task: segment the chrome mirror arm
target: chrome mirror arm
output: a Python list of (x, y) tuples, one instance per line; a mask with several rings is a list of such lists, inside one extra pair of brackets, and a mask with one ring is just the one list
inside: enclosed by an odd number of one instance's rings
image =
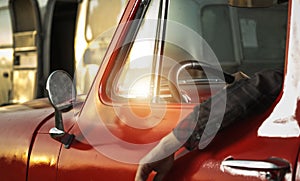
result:
[(55, 127), (51, 128), (49, 131), (50, 136), (54, 139), (58, 140), (59, 141), (63, 144), (65, 148), (69, 148), (75, 136), (66, 132), (65, 131), (63, 126), (62, 115), (61, 111), (60, 111), (57, 109), (55, 109)]
[(60, 110), (56, 109), (55, 110), (55, 126), (57, 129), (62, 131), (65, 132), (64, 129), (62, 117), (62, 114)]

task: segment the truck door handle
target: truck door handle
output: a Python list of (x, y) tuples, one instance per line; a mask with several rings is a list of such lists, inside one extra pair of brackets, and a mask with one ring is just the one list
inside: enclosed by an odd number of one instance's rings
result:
[[(227, 159), (221, 162), (221, 169), (230, 173), (236, 174), (238, 172), (242, 175), (247, 176), (249, 176), (245, 173), (249, 173), (255, 171), (261, 175), (258, 177), (264, 176), (266, 180), (273, 181), (280, 181), (284, 180), (285, 175), (291, 171), (290, 168), (290, 163), (285, 160), (284, 160), (280, 158), (272, 157), (265, 160), (236, 160), (232, 158)], [(244, 170), (244, 175), (243, 173)], [(246, 172), (249, 171), (251, 172)]]

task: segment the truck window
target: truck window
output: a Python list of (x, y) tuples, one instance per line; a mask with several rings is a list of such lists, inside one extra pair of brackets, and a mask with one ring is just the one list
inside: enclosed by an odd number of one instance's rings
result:
[[(276, 5), (270, 8), (253, 8), (249, 9), (245, 8), (236, 8), (218, 4), (216, 5), (209, 5), (202, 7), (200, 20), (204, 38), (208, 43), (216, 54), (221, 64), (224, 64), (224, 68), (231, 72), (241, 70), (250, 75), (262, 68), (269, 68), (282, 67), (284, 62), (285, 54), (286, 29), (287, 25), (287, 4)], [(225, 41), (228, 46), (223, 46)], [(231, 63), (231, 67), (227, 66)]]
[[(113, 100), (136, 99), (144, 99), (144, 101), (158, 102), (163, 101), (174, 102), (167, 78), (171, 68), (175, 65), (181, 63), (186, 60), (196, 60), (210, 66), (221, 66), (220, 70), (231, 74), (238, 71), (242, 71), (251, 76), (256, 72), (265, 68), (283, 68), (285, 56), (285, 48), (287, 21), (287, 14), (288, 10), (287, 3), (276, 4), (269, 8), (242, 8), (232, 7), (228, 5), (226, 0), (211, 1), (201, 0), (186, 0), (188, 1), (176, 0), (170, 1), (167, 8), (161, 11), (167, 11), (167, 20), (164, 25), (156, 26), (153, 23), (152, 28), (146, 28), (150, 21), (146, 21), (148, 14), (155, 11), (150, 7), (154, 7), (157, 1), (153, 0), (148, 8), (143, 22), (142, 22), (134, 42), (127, 54), (121, 69), (114, 69), (110, 75), (109, 82), (114, 88), (107, 86), (106, 91)], [(202, 102), (225, 85), (217, 76), (208, 78), (205, 71), (188, 71), (179, 75), (179, 81), (180, 92), (187, 93), (192, 103)], [(165, 32), (163, 39), (156, 40), (155, 46), (151, 45), (149, 35), (150, 29), (156, 31), (152, 37), (159, 37), (161, 32)], [(161, 44), (163, 48), (163, 58), (157, 58), (161, 52), (157, 52)], [(139, 38), (140, 34), (147, 37), (148, 42)], [(217, 81), (211, 85), (210, 80)], [(157, 9), (162, 8), (159, 6), (153, 9)], [(156, 16), (151, 18), (162, 18)], [(153, 57), (153, 52), (157, 54)]]

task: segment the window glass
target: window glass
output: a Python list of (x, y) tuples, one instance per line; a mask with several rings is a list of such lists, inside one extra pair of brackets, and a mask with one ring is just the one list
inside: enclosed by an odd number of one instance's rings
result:
[(287, 12), (288, 10), (287, 5), (279, 5), (266, 9), (258, 8), (254, 10), (244, 8), (244, 9), (238, 8), (238, 15), (241, 37), (242, 44), (244, 57), (245, 61), (257, 60), (270, 61), (280, 61), (284, 60), (285, 54), (285, 48), (287, 21)]
[[(169, 19), (177, 22), (196, 32), (201, 37), (206, 41), (216, 56), (224, 71), (231, 73), (239, 71), (243, 71), (250, 76), (261, 69), (266, 68), (274, 68), (283, 67), (285, 55), (285, 49), (287, 21), (287, 14), (288, 10), (287, 3), (275, 4), (269, 8), (240, 8), (228, 6), (226, 0), (218, 0), (211, 2), (200, 0), (191, 0), (185, 1), (175, 0), (170, 2), (169, 13)], [(165, 48), (165, 52), (170, 54), (171, 57), (180, 57), (180, 61), (190, 58), (211, 63), (210, 61), (198, 55), (204, 50), (192, 39), (187, 39), (187, 34), (179, 34), (173, 29), (167, 27), (167, 38), (174, 36), (185, 48), (191, 55), (187, 55), (183, 51), (174, 53), (175, 48), (166, 44)]]
[[(222, 5), (210, 5), (204, 7), (201, 12), (200, 18), (202, 30), (202, 35), (211, 47), (217, 56), (220, 62), (233, 62), (235, 58), (234, 59), (233, 44), (233, 38), (231, 25), (230, 18), (230, 14), (228, 6)], [(225, 43), (228, 46), (224, 46)]]
[(150, 41), (143, 41), (141, 42), (135, 42), (127, 59), (123, 67), (120, 72), (120, 79), (118, 79), (114, 92), (119, 96), (126, 98), (146, 98), (149, 96), (150, 90), (151, 75), (153, 63), (153, 56), (144, 54), (142, 55), (139, 53), (146, 51), (153, 52), (154, 43)]
[[(245, 72), (250, 75), (263, 68), (275, 68), (282, 67), (284, 62), (285, 54), (286, 31), (287, 25), (287, 4), (274, 5), (273, 7), (267, 8), (241, 8), (231, 7), (224, 5), (212, 4), (201, 9), (202, 14), (201, 18), (202, 36), (208, 43), (213, 50), (224, 69), (232, 73), (240, 70)], [(232, 62), (232, 64), (228, 64), (228, 62)]]
[[(130, 49), (128, 55), (125, 59), (119, 60), (125, 62), (119, 67), (120, 71), (114, 72), (111, 76), (118, 75), (113, 84), (114, 95), (124, 98), (137, 98), (141, 97), (172, 102), (176, 102), (174, 93), (170, 84), (170, 72), (176, 75), (178, 80), (179, 94), (185, 95), (188, 101), (195, 103), (202, 102), (221, 89), (225, 86), (224, 77), (216, 74), (208, 76), (206, 70), (194, 70), (178, 69), (179, 72), (171, 72), (176, 65), (182, 65), (188, 60), (198, 61), (203, 65), (214, 68), (220, 66), (218, 70), (232, 74), (241, 71), (252, 77), (255, 72), (267, 68), (283, 68), (285, 55), (285, 48), (287, 21), (287, 3), (277, 4), (269, 8), (241, 8), (228, 6), (228, 0), (218, 0), (214, 1), (200, 0), (173, 0), (168, 2), (167, 19), (163, 26), (152, 25), (147, 27), (144, 19), (138, 30), (137, 37), (143, 37), (149, 30), (154, 32), (149, 35), (154, 38), (159, 36), (163, 29), (164, 34), (163, 39), (159, 39), (154, 43), (150, 41), (141, 41), (137, 38)], [(152, 0), (151, 5), (147, 10), (145, 18), (150, 17), (152, 11), (151, 18), (159, 18), (159, 5), (165, 1)], [(157, 54), (163, 58), (158, 58), (152, 55), (160, 44), (156, 42), (162, 42), (163, 46), (163, 54)], [(154, 81), (154, 77), (159, 74), (159, 81)], [(107, 93), (111, 92), (107, 89)]]
[(150, 97), (152, 85), (153, 78), (152, 73), (154, 65), (155, 58), (154, 53), (155, 45), (156, 41), (155, 40), (158, 21), (153, 19), (158, 16), (159, 5), (159, 1), (151, 1), (144, 19), (135, 38), (135, 40), (125, 61), (125, 63), (120, 70), (118, 74), (119, 74), (114, 84), (114, 94), (122, 98), (138, 98), (147, 99)]
[[(287, 21), (287, 4), (281, 4), (268, 8), (242, 8), (230, 7), (226, 5), (214, 5), (202, 7), (203, 16), (201, 16), (201, 22), (203, 31), (202, 35), (209, 44), (218, 58), (218, 59), (225, 71), (232, 73), (239, 71), (243, 71), (251, 76), (256, 72), (264, 68), (278, 68), (283, 66), (285, 55), (285, 49)], [(228, 62), (233, 62), (232, 64), (228, 64)]]

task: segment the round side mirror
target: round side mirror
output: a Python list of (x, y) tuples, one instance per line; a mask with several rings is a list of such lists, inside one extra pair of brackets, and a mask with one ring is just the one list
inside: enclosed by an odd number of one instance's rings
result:
[(60, 111), (67, 110), (65, 109), (71, 108), (76, 96), (76, 90), (74, 86), (71, 78), (69, 74), (64, 71), (60, 70), (56, 70), (58, 71), (55, 71), (48, 77), (46, 85), (46, 89), (48, 92), (48, 96), (51, 103), (54, 107), (56, 109)]

